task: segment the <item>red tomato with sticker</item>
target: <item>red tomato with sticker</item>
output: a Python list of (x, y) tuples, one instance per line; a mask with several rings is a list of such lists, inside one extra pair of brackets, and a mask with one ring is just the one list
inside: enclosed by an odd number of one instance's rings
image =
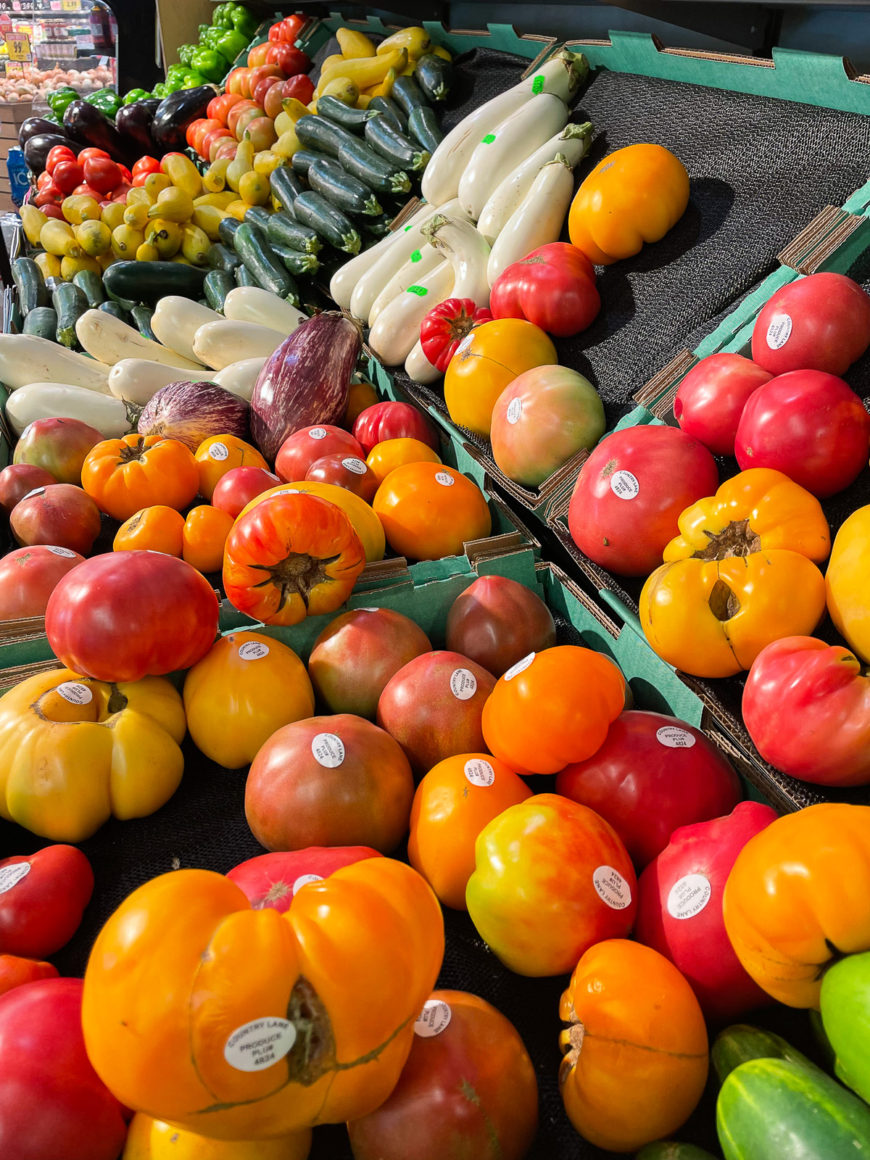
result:
[(31, 855), (13, 856), (0, 861), (0, 953), (40, 959), (57, 952), (73, 937), (94, 888), (94, 876), (86, 855), (74, 845), (56, 844), (47, 846)]
[(303, 428), (292, 433), (281, 445), (275, 460), (275, 471), (282, 481), (290, 482), (304, 479), (309, 468), (315, 461), (325, 456), (340, 453), (349, 457), (366, 458), (359, 442), (350, 432), (333, 425), (321, 424)]
[(358, 496), (368, 503), (372, 502), (379, 485), (378, 478), (363, 459), (356, 456), (339, 453), (333, 453), (316, 460), (305, 473), (305, 480), (331, 484), (345, 489)]
[(349, 846), (329, 847), (313, 846), (301, 850), (279, 851), (256, 856), (232, 868), (226, 875), (240, 887), (250, 901), (252, 909), (271, 908), (283, 913), (289, 909), (298, 891), (309, 882), (324, 880), (337, 870), (367, 858), (382, 856), (379, 851), (367, 846)]

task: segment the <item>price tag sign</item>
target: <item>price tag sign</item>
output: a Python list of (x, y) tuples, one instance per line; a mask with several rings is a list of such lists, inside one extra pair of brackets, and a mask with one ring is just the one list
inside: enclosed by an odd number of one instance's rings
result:
[(81, 10), (80, 0), (61, 0), (61, 11), (79, 13)]
[(31, 60), (31, 50), (30, 41), (28, 37), (24, 35), (16, 35), (18, 36), (7, 37), (5, 41), (7, 52), (7, 56), (10, 61), (18, 61), (22, 62)]

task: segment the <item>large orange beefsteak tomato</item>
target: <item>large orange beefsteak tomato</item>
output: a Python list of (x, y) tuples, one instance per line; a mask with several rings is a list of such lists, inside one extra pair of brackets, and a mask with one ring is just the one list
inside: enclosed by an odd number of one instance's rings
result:
[(93, 447), (86, 457), (82, 469), (82, 486), (102, 510), (115, 519), (125, 521), (142, 509), (156, 505), (162, 505), (179, 510), (187, 506), (196, 495), (199, 485), (199, 471), (193, 454), (182, 441), (152, 435), (129, 434), (119, 439), (104, 440)]

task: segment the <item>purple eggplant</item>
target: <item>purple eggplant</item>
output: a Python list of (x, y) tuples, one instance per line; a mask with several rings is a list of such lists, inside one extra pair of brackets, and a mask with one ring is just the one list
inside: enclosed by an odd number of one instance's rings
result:
[(63, 145), (72, 149), (74, 153), (78, 154), (82, 147), (79, 143), (72, 141), (68, 137), (55, 133), (41, 133), (30, 137), (24, 142), (23, 151), (28, 168), (37, 176), (44, 171), (48, 154), (54, 146)]
[(26, 119), (20, 126), (18, 134), (18, 140), (19, 146), (23, 148), (26, 141), (31, 137), (42, 134), (58, 134), (61, 126), (42, 117), (33, 116)]
[(144, 154), (150, 154), (153, 146), (150, 129), (155, 113), (161, 102), (159, 98), (149, 98), (120, 107), (115, 119), (115, 126), (120, 135)]
[(158, 435), (182, 441), (194, 452), (205, 439), (218, 434), (229, 434), (247, 441), (249, 433), (249, 404), (243, 399), (210, 381), (178, 381), (159, 389), (147, 403), (138, 420), (138, 432), (142, 435)]
[(151, 136), (157, 149), (157, 157), (167, 152), (186, 149), (185, 132), (189, 124), (196, 119), (204, 116), (208, 104), (220, 91), (219, 87), (209, 84), (185, 90), (178, 90), (162, 100), (154, 115), (151, 125)]
[(64, 111), (63, 125), (68, 135), (84, 145), (104, 149), (114, 160), (126, 163), (135, 159), (140, 153), (132, 147), (132, 142), (126, 141), (118, 132), (113, 124), (98, 108), (86, 101), (79, 99), (71, 102)]
[(361, 349), (361, 329), (347, 316), (338, 312), (324, 312), (305, 321), (278, 347), (263, 366), (252, 394), (250, 419), (252, 436), (265, 457), (272, 463), (284, 439), (297, 430), (314, 424), (338, 424), (346, 409), (351, 376)]

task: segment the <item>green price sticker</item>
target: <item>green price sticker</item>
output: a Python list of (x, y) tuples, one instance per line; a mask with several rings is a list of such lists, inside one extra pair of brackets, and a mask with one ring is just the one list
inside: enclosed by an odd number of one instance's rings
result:
[(412, 285), (407, 288), (407, 292), (414, 294), (421, 298), (427, 296), (428, 291), (425, 287), (417, 285)]
[(403, 227), (404, 232), (408, 232), (409, 231), (413, 228), (412, 224), (407, 225)]
[(496, 134), (490, 133), (483, 137), (481, 143), (490, 144), (496, 140)]
[(545, 81), (545, 77), (541, 74), (537, 75), (532, 82), (532, 92), (535, 94), (540, 94), (543, 90)]
[(422, 260), (422, 255), (420, 250), (415, 250), (410, 256), (410, 260), (413, 264)]

